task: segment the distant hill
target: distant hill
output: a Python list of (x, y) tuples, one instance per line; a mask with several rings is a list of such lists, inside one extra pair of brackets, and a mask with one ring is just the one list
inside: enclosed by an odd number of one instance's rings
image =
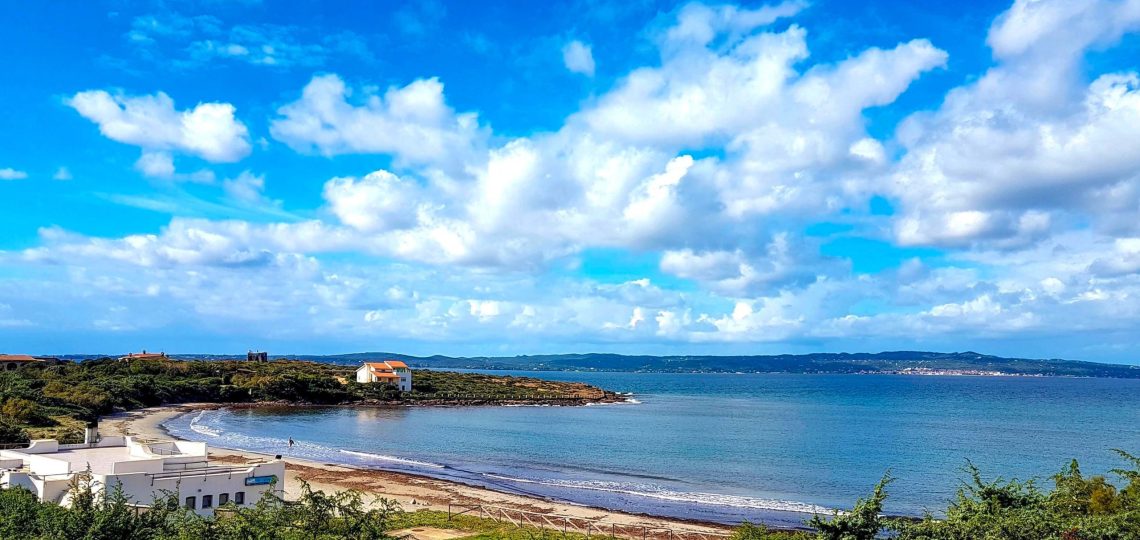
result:
[[(435, 356), (423, 357), (384, 352), (372, 352), (337, 355), (290, 355), (286, 358), (341, 364), (355, 364), (366, 359), (389, 358), (402, 360), (417, 368), (451, 368), (502, 370), (571, 371), (693, 372), (800, 373), (889, 373), (940, 374), (1000, 374), (1005, 375), (1140, 378), (1140, 366), (1121, 365), (1069, 360), (1008, 358), (971, 352), (946, 353), (913, 351), (892, 351), (876, 353), (821, 353), (790, 355), (692, 356), (661, 356), (606, 354), (602, 353), (531, 355), (504, 357), (463, 357)], [(225, 358), (218, 355), (176, 355), (185, 358)]]

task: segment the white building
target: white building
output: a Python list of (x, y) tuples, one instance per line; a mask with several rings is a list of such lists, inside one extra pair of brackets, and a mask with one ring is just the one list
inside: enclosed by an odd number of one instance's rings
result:
[(54, 440), (33, 440), (26, 449), (0, 450), (0, 488), (24, 487), (37, 495), (41, 501), (70, 505), (69, 487), (76, 477), (80, 483), (89, 483), (97, 496), (118, 485), (133, 504), (143, 507), (151, 506), (156, 497), (175, 492), (182, 504), (202, 515), (209, 515), (217, 507), (229, 502), (244, 506), (252, 506), (271, 488), (278, 497), (283, 495), (285, 466), (283, 461), (277, 460), (245, 465), (211, 465), (208, 461), (206, 443), (179, 441), (144, 442), (131, 437), (105, 437), (97, 443), (61, 444)]
[(360, 383), (382, 383), (396, 385), (400, 391), (409, 392), (412, 388), (412, 372), (404, 362), (393, 360), (388, 360), (381, 362), (365, 362), (356, 372), (356, 381)]

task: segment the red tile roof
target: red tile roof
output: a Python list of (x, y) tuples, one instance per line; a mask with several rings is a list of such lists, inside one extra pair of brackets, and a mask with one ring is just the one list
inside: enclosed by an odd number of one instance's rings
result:
[(29, 355), (19, 355), (0, 354), (0, 361), (7, 362), (21, 362), (40, 361), (44, 361)]

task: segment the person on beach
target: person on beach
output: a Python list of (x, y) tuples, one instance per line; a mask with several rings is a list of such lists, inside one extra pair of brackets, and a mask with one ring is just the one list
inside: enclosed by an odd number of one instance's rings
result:
[(288, 440), (288, 447), (291, 449), (294, 445), (295, 444), (294, 440), (290, 437)]

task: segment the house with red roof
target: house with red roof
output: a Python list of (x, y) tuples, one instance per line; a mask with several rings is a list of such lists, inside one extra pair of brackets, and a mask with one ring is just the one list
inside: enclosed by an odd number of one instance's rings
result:
[(409, 392), (412, 387), (412, 376), (410, 368), (403, 361), (391, 360), (377, 362), (365, 362), (356, 372), (356, 379), (358, 383), (377, 383), (394, 385), (398, 387), (400, 391)]
[(43, 362), (47, 359), (21, 354), (0, 354), (0, 370), (8, 371), (16, 369), (21, 366), (36, 362)]

